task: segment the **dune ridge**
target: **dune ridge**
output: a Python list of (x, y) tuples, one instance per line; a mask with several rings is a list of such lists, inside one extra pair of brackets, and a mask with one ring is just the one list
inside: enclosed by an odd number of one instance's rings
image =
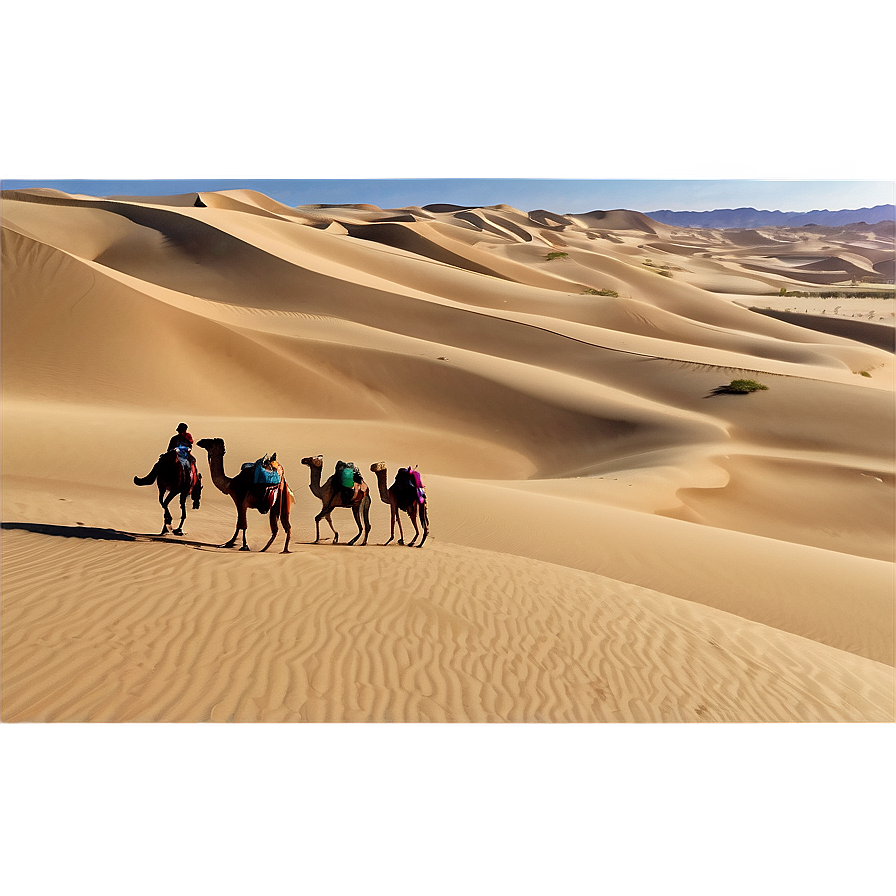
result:
[[(103, 199), (21, 189), (2, 194), (3, 563), (2, 714), (3, 721), (776, 721), (893, 720), (894, 354), (882, 340), (849, 339), (854, 319), (892, 335), (894, 300), (880, 274), (893, 261), (893, 234), (859, 229), (682, 230), (624, 210), (578, 214), (510, 208), (319, 206), (292, 209), (252, 191)], [(148, 538), (162, 517), (152, 489), (135, 487), (182, 418), (196, 435), (224, 438), (226, 470), (277, 450), (296, 495), (291, 556), (230, 554), (214, 548), (233, 532), (233, 503), (213, 487), (204, 451), (195, 449), (206, 483), (202, 508), (187, 515), (187, 543), (159, 544)], [(312, 544), (316, 509), (301, 456), (355, 460), (371, 486), (373, 534), (365, 549)], [(390, 472), (418, 463), (428, 487), (433, 533), (422, 552), (382, 547), (389, 519), (368, 466), (384, 459)], [(780, 291), (813, 290), (819, 278), (847, 292), (858, 277), (878, 299), (781, 298)], [(769, 387), (752, 395), (725, 395), (725, 383), (741, 376)], [(833, 334), (798, 322), (809, 310), (844, 325)], [(252, 512), (248, 539), (255, 549), (266, 539), (267, 520)], [(354, 531), (347, 511), (334, 512), (339, 532)], [(186, 604), (171, 599), (179, 580), (188, 583)], [(76, 538), (78, 530), (118, 534)]]

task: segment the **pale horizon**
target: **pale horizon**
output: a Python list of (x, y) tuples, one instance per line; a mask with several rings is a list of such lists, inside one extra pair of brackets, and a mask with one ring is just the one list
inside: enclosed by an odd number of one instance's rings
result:
[(674, 180), (497, 178), (440, 178), (372, 179), (347, 177), (322, 179), (213, 179), (209, 178), (147, 179), (3, 179), (2, 189), (50, 188), (66, 192), (100, 197), (164, 195), (244, 189), (256, 190), (288, 206), (368, 204), (386, 209), (441, 204), (475, 207), (509, 205), (526, 211), (541, 208), (560, 213), (575, 214), (598, 210), (623, 209), (642, 212), (669, 211), (699, 212), (743, 208), (790, 213), (867, 208), (894, 203), (894, 182), (866, 180), (795, 181), (746, 179), (712, 180)]

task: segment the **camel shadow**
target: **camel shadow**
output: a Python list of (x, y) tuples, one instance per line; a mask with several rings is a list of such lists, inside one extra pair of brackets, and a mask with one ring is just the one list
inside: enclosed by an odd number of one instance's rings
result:
[(1, 522), (0, 526), (1, 530), (16, 530), (32, 532), (57, 537), (65, 537), (111, 541), (137, 541), (137, 536), (112, 529), (81, 526), (68, 526), (22, 522)]
[(70, 526), (24, 522), (1, 522), (0, 529), (25, 531), (62, 538), (75, 538), (106, 541), (149, 541), (201, 548), (216, 548), (221, 546), (215, 544), (185, 539), (181, 537), (163, 536), (156, 533), (130, 533), (114, 529), (83, 526)]

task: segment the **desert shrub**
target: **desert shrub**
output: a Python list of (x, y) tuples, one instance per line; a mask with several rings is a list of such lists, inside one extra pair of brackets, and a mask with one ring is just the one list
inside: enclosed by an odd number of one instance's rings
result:
[(589, 288), (585, 288), (582, 294), (589, 295), (611, 297), (618, 297), (618, 292), (614, 290), (605, 288), (599, 289)]
[(894, 292), (886, 290), (871, 291), (867, 290), (828, 290), (817, 292), (800, 291), (796, 290), (790, 291), (783, 287), (781, 289), (777, 295), (781, 297), (814, 298), (821, 298), (825, 299), (834, 298), (868, 298), (891, 299), (895, 297)]
[(731, 381), (728, 385), (723, 388), (723, 391), (732, 394), (745, 394), (769, 389), (768, 387), (753, 380), (745, 379), (736, 379)]
[(548, 260), (553, 260), (568, 257), (568, 253), (560, 251), (556, 251), (545, 254), (545, 258)]

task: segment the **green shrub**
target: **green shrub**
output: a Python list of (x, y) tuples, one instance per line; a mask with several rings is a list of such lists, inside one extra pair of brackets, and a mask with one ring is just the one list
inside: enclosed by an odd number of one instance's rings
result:
[(582, 294), (589, 295), (611, 297), (618, 297), (618, 292), (614, 290), (605, 288), (599, 289), (589, 288), (585, 288)]
[(769, 389), (768, 387), (753, 380), (743, 379), (734, 379), (722, 390), (728, 393), (735, 394), (745, 394)]
[(545, 254), (545, 258), (548, 260), (553, 260), (568, 257), (568, 253), (560, 251), (556, 251)]

